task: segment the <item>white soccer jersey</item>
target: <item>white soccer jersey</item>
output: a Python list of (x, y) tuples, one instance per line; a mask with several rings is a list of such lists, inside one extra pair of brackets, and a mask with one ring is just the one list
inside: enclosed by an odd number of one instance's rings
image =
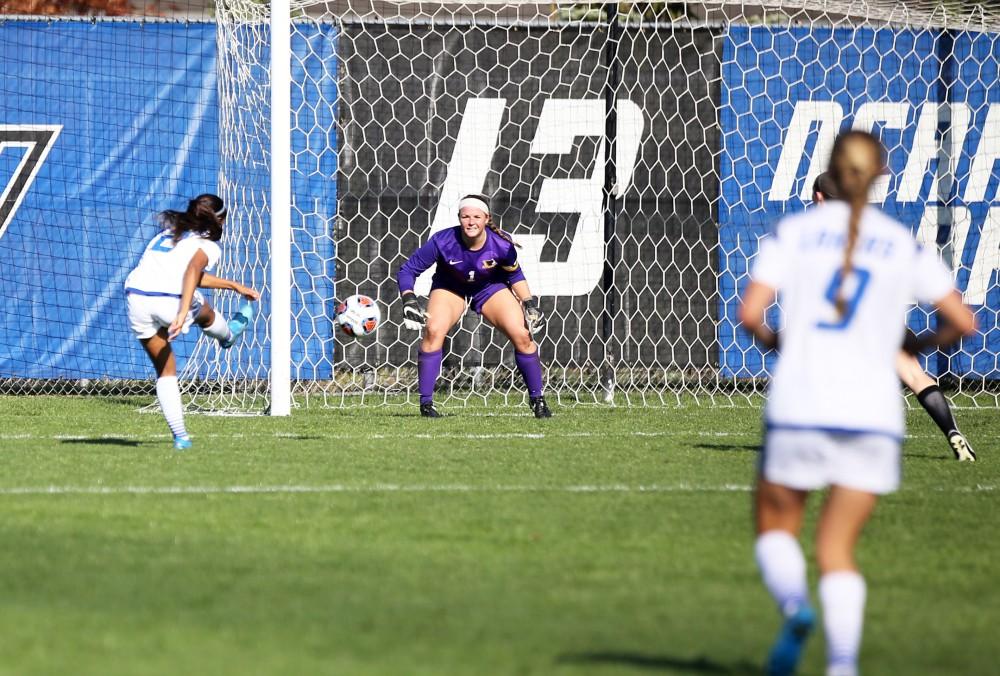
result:
[(783, 319), (779, 360), (769, 389), (765, 418), (769, 428), (878, 433), (901, 438), (905, 428), (900, 384), (894, 366), (904, 336), (906, 308), (914, 302), (927, 303), (940, 301), (954, 288), (950, 273), (933, 250), (921, 248), (905, 227), (873, 207), (865, 207), (852, 260), (854, 269), (843, 286), (844, 316), (838, 316), (834, 303), (843, 260), (850, 208), (845, 202), (831, 202), (780, 221), (774, 235), (762, 241), (751, 278), (778, 290)]
[(209, 272), (213, 270), (221, 255), (221, 249), (217, 243), (189, 232), (184, 234), (178, 242), (174, 243), (172, 234), (168, 231), (164, 231), (149, 242), (138, 264), (128, 276), (125, 282), (126, 292), (140, 295), (181, 297), (184, 274), (195, 252), (200, 248), (208, 257), (208, 264), (204, 269)]

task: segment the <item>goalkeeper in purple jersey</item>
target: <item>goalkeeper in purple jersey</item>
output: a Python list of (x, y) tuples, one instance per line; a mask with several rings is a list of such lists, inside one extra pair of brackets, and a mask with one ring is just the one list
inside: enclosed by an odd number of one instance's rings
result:
[[(465, 311), (467, 304), (508, 337), (515, 349), (515, 361), (528, 390), (530, 406), (536, 418), (549, 418), (551, 413), (544, 400), (542, 370), (537, 345), (532, 338), (544, 326), (544, 317), (531, 293), (517, 259), (515, 243), (492, 222), (487, 197), (480, 195), (468, 195), (461, 200), (458, 213), (459, 225), (436, 233), (410, 256), (398, 272), (398, 284), (404, 307), (404, 327), (424, 331), (418, 354), (418, 382), (420, 397), (420, 414), (425, 417), (441, 417), (433, 405), (433, 392), (441, 369), (444, 339)], [(421, 306), (413, 290), (416, 278), (437, 263), (426, 311)]]

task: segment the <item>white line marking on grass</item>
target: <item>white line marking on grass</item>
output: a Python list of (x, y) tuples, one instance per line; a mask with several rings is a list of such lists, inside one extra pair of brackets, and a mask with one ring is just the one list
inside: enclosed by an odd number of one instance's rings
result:
[[(476, 485), (454, 484), (387, 484), (266, 485), (172, 486), (77, 486), (65, 485), (0, 487), (0, 496), (77, 495), (143, 495), (290, 494), (413, 493), (477, 493), (481, 494), (498, 493), (641, 494), (672, 493), (745, 493), (754, 490), (751, 484), (697, 485), (688, 483), (636, 485), (623, 484), (567, 485)], [(978, 484), (973, 486), (939, 487), (932, 490), (942, 493), (965, 493), (996, 492), (999, 486)], [(904, 487), (903, 492), (916, 492), (921, 489), (908, 489)]]
[[(676, 430), (648, 431), (599, 432), (477, 433), (442, 432), (438, 433), (374, 433), (360, 434), (309, 432), (209, 433), (192, 435), (194, 439), (234, 439), (341, 440), (438, 439), (481, 440), (504, 439), (524, 439), (529, 440), (583, 438), (682, 438), (686, 437), (709, 438), (750, 438), (755, 441), (759, 439), (759, 430), (745, 431), (680, 431)], [(40, 435), (29, 433), (0, 434), (0, 440), (42, 440), (73, 441), (126, 439), (131, 440), (158, 440), (172, 438), (168, 433), (73, 434)], [(906, 439), (937, 439), (940, 435), (906, 435)]]
[[(363, 434), (308, 432), (217, 433), (195, 434), (192, 438), (235, 439), (260, 439), (264, 438), (283, 439), (379, 440), (392, 439), (459, 439), (480, 440), (503, 439), (526, 439), (533, 440), (551, 438), (674, 437), (684, 437), (689, 436), (708, 437), (756, 436), (757, 432), (653, 431), (629, 431), (618, 433), (611, 432), (501, 433), (371, 433)], [(39, 435), (28, 433), (18, 434), (0, 434), (0, 440), (22, 440), (29, 439), (67, 441), (125, 439), (169, 439), (171, 434), (166, 433), (137, 434), (133, 433), (109, 434), (72, 434)]]
[(170, 486), (61, 486), (57, 485), (0, 487), (0, 495), (199, 495), (222, 494), (282, 494), (347, 493), (687, 493), (710, 492), (746, 492), (751, 490), (751, 485), (735, 484), (725, 484), (714, 486), (703, 486), (687, 484), (665, 485), (634, 485), (618, 484), (596, 485), (525, 485), (406, 484), (385, 484), (272, 485)]

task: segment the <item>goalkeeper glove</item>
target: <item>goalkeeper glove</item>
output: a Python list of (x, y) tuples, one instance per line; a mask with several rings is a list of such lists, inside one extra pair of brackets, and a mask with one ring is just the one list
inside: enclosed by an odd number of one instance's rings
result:
[(413, 294), (407, 294), (403, 300), (404, 305), (403, 310), (403, 326), (408, 329), (414, 331), (419, 331), (425, 326), (427, 315), (416, 296)]
[(543, 328), (545, 323), (545, 318), (543, 313), (537, 305), (536, 299), (532, 298), (528, 298), (523, 301), (523, 307), (525, 322), (530, 334), (533, 336), (540, 332)]

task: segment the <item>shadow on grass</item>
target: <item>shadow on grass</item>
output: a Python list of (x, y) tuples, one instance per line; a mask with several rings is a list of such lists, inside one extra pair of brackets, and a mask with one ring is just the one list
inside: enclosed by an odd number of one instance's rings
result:
[(124, 447), (138, 447), (144, 443), (139, 440), (108, 437), (97, 437), (93, 438), (85, 438), (63, 439), (59, 443), (66, 444), (93, 445), (123, 446)]
[(666, 655), (658, 655), (620, 651), (601, 651), (584, 653), (566, 654), (558, 657), (557, 662), (561, 664), (583, 664), (592, 665), (597, 664), (627, 666), (639, 669), (655, 670), (667, 672), (718, 674), (734, 676), (741, 676), (760, 673), (760, 666), (744, 662), (729, 664), (723, 664), (705, 657), (683, 658)]
[(762, 447), (758, 444), (738, 444), (716, 443), (699, 443), (692, 445), (696, 448), (718, 451), (735, 452), (757, 452)]
[(923, 460), (942, 461), (956, 462), (956, 459), (951, 455), (947, 455), (943, 452), (939, 453), (903, 452), (903, 458), (918, 458)]

